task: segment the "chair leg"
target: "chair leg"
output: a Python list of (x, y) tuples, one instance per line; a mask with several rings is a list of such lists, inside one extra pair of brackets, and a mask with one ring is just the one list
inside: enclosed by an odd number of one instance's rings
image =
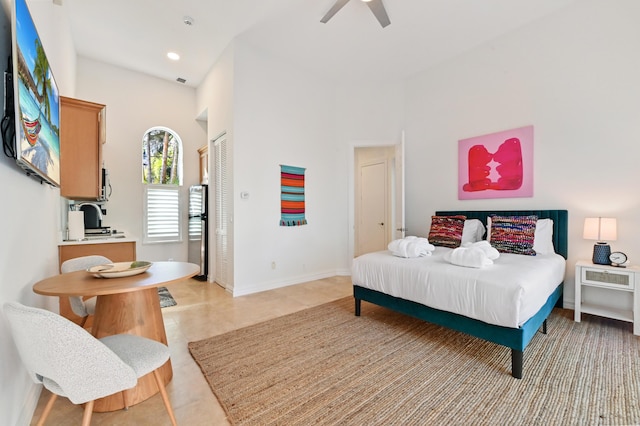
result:
[(154, 376), (160, 392), (173, 426), (177, 426), (177, 424), (170, 402), (161, 376), (158, 369), (153, 371)]
[(90, 426), (91, 418), (95, 400), (93, 400), (86, 403), (82, 421), (82, 426)]
[(80, 327), (84, 328), (85, 323), (87, 322), (88, 316), (89, 315), (85, 316), (84, 316), (80, 324), (79, 323)]
[(37, 426), (41, 426), (45, 424), (46, 419), (50, 413), (54, 403), (59, 395), (52, 393), (52, 394), (44, 409), (42, 414), (37, 424)]

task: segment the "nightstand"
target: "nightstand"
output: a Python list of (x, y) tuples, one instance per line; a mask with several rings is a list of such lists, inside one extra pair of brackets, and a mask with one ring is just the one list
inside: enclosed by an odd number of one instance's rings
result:
[[(640, 335), (640, 291), (636, 291), (636, 286), (640, 286), (640, 268), (636, 266), (631, 266), (623, 268), (605, 265), (594, 264), (590, 261), (581, 260), (576, 263), (575, 278), (575, 308), (574, 321), (580, 322), (582, 312), (633, 323), (633, 335)], [(583, 303), (582, 298), (582, 291), (584, 287), (596, 287), (608, 292), (624, 292), (631, 301), (631, 309), (611, 307), (594, 303)]]

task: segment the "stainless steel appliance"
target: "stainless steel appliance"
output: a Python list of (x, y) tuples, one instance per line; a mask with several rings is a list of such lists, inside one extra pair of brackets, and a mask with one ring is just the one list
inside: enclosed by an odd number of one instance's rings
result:
[(112, 188), (110, 183), (109, 174), (108, 170), (106, 168), (102, 168), (102, 185), (101, 192), (99, 200), (102, 201), (108, 201), (110, 196), (112, 192)]
[(208, 274), (208, 204), (208, 185), (204, 184), (202, 185), (194, 185), (189, 188), (189, 204), (188, 209), (189, 213), (188, 234), (188, 261), (200, 265), (200, 274), (193, 277), (206, 282)]

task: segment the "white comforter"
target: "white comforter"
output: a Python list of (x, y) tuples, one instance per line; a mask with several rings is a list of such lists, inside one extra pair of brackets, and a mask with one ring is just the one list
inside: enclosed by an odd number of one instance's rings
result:
[(549, 296), (564, 279), (566, 261), (561, 255), (553, 254), (530, 256), (502, 253), (494, 264), (481, 268), (469, 268), (451, 264), (444, 259), (444, 254), (453, 249), (437, 247), (431, 256), (412, 258), (399, 258), (386, 251), (366, 254), (354, 259), (352, 274), (353, 284), (438, 309), (455, 313), (496, 325), (517, 328), (525, 322), (541, 308)]

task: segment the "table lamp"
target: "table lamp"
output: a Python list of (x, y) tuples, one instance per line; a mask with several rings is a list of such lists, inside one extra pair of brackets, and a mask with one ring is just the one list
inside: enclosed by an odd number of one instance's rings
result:
[(615, 241), (617, 238), (617, 223), (615, 218), (606, 218), (599, 217), (595, 218), (585, 218), (583, 236), (584, 239), (596, 240), (597, 241), (594, 247), (592, 261), (595, 264), (609, 265), (610, 263), (609, 256), (611, 252), (610, 246), (604, 241)]

